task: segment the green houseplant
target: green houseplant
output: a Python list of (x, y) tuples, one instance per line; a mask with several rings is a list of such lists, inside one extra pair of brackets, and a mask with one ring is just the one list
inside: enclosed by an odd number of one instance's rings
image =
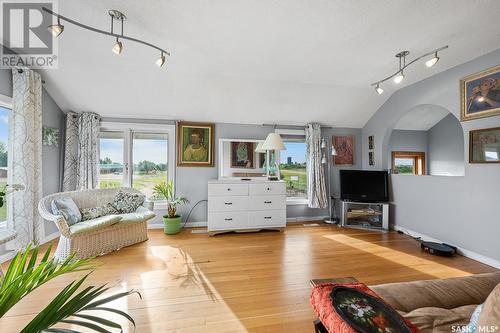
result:
[(167, 202), (167, 215), (163, 215), (164, 227), (164, 232), (167, 234), (175, 234), (180, 231), (181, 227), (182, 216), (177, 214), (177, 204), (185, 204), (190, 203), (188, 199), (184, 197), (176, 197), (174, 192), (174, 188), (173, 181), (165, 182), (158, 183), (153, 189), (155, 195), (157, 199), (165, 199)]
[[(132, 317), (123, 311), (108, 307), (106, 304), (120, 298), (136, 293), (141, 297), (137, 291), (132, 290), (105, 297), (102, 295), (110, 289), (105, 285), (80, 288), (90, 274), (90, 272), (81, 278), (70, 283), (36, 316), (22, 329), (19, 333), (36, 333), (43, 332), (66, 333), (80, 333), (75, 328), (69, 329), (56, 327), (60, 324), (70, 324), (97, 332), (111, 333), (110, 328), (123, 330), (120, 324), (95, 315), (95, 311), (103, 311), (120, 315), (132, 323), (135, 330), (135, 323)], [(71, 256), (60, 262), (53, 258), (49, 259), (52, 246), (49, 246), (42, 258), (38, 258), (39, 249), (28, 246), (25, 250), (18, 252), (10, 264), (4, 275), (0, 275), (0, 319), (4, 316), (11, 308), (30, 293), (47, 282), (63, 274), (80, 271), (93, 270), (96, 266), (91, 259), (76, 260)]]

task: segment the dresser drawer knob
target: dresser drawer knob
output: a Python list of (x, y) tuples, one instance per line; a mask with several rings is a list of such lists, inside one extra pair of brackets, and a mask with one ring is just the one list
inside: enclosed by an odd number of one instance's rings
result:
[(273, 202), (271, 201), (264, 201), (265, 204), (270, 204)]
[(225, 218), (225, 221), (231, 221), (234, 219), (230, 218)]
[(231, 191), (231, 188), (227, 188), (227, 191)]
[(225, 202), (225, 205), (231, 205), (234, 203), (230, 202)]
[(270, 188), (268, 186), (267, 191), (270, 191)]
[(269, 216), (265, 216), (264, 219), (270, 219), (273, 217)]

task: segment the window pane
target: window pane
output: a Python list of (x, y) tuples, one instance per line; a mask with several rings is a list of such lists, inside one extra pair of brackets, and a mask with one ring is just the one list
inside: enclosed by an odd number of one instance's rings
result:
[(168, 160), (168, 135), (163, 133), (133, 133), (133, 170), (132, 187), (140, 190), (148, 197), (152, 196), (153, 192), (153, 188), (157, 183), (167, 180)]
[(280, 157), (280, 168), (281, 178), (286, 181), (287, 191), (287, 197), (294, 197), (307, 198), (307, 186), (306, 163), (306, 158), (307, 148), (305, 142), (303, 140), (291, 140), (285, 139), (284, 142), (286, 150), (281, 152)]
[(123, 181), (123, 166), (124, 144), (124, 136), (122, 132), (101, 132), (100, 141), (100, 169), (99, 188), (112, 188), (124, 186)]
[[(8, 143), (9, 121), (10, 109), (0, 107), (0, 190), (3, 190), (7, 183), (8, 171)], [(0, 222), (7, 220), (7, 200), (5, 200), (3, 207), (0, 208)]]
[(414, 162), (415, 160), (412, 158), (395, 158), (395, 165), (396, 173), (401, 174), (412, 174), (416, 173), (414, 171), (415, 167)]

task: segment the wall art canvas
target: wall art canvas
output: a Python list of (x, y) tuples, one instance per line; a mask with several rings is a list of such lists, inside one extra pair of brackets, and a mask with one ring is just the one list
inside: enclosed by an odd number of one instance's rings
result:
[(336, 150), (337, 154), (334, 158), (335, 165), (354, 165), (354, 136), (333, 136), (332, 143)]
[(373, 166), (375, 165), (374, 152), (372, 151), (370, 152), (369, 153), (369, 166)]
[(496, 128), (492, 128), (476, 130), (471, 130), (469, 133), (469, 163), (500, 163), (500, 127)]
[(254, 169), (255, 167), (254, 158), (255, 154), (254, 149), (254, 142), (231, 142), (231, 168), (243, 168)]
[(200, 167), (214, 167), (214, 124), (208, 123), (179, 122), (177, 125), (177, 153), (178, 151), (177, 162), (177, 166)]
[(42, 144), (48, 146), (60, 147), (59, 146), (59, 129), (55, 128), (47, 127), (43, 127), (42, 132)]
[(368, 138), (368, 146), (370, 147), (367, 147), (371, 150), (374, 149), (374, 136), (372, 135), (371, 134)]
[(466, 77), (460, 81), (461, 93), (461, 119), (462, 121), (486, 117), (500, 115), (500, 66), (495, 67)]

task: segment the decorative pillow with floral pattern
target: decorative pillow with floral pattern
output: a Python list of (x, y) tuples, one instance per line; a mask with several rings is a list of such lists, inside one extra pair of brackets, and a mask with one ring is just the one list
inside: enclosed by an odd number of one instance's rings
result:
[(115, 214), (116, 214), (120, 213), (115, 209), (111, 203), (106, 204), (98, 207), (86, 208), (80, 210), (82, 217), (82, 221), (93, 219), (103, 216)]
[(137, 193), (128, 192), (120, 190), (115, 196), (114, 200), (111, 204), (120, 214), (131, 213), (136, 211), (138, 207), (144, 203), (145, 199), (145, 195)]

